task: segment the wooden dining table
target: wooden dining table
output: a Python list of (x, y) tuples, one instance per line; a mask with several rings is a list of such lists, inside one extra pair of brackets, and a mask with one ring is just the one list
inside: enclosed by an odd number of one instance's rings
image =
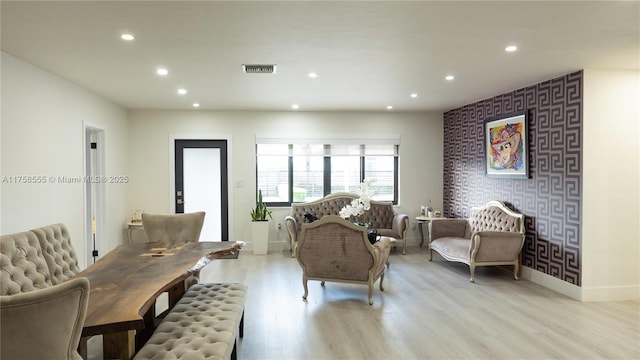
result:
[(164, 292), (168, 292), (169, 309), (179, 300), (186, 290), (185, 280), (197, 273), (212, 260), (228, 255), (236, 255), (241, 243), (231, 242), (193, 242), (170, 247), (163, 243), (148, 243), (120, 245), (83, 271), (74, 276), (88, 278), (90, 285), (89, 301), (83, 331), (80, 352), (86, 354), (86, 338), (96, 335), (103, 335), (104, 359), (131, 359), (136, 352), (136, 336), (139, 343), (146, 340), (151, 334), (154, 328), (156, 299)]

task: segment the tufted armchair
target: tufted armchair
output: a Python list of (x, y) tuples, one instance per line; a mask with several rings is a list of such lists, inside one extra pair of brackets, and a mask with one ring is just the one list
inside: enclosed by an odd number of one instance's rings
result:
[[(285, 223), (289, 236), (292, 253), (292, 257), (295, 256), (295, 249), (298, 243), (301, 231), (301, 227), (305, 222), (304, 214), (308, 213), (319, 218), (330, 215), (339, 215), (340, 210), (346, 205), (350, 204), (352, 200), (359, 196), (355, 194), (342, 192), (328, 195), (315, 201), (304, 203), (298, 203), (292, 204), (290, 215), (285, 218)], [(367, 217), (368, 221), (372, 222), (372, 228), (377, 230), (378, 235), (382, 236), (395, 238), (397, 242), (402, 243), (402, 250), (404, 255), (406, 252), (406, 235), (409, 223), (409, 217), (405, 214), (396, 214), (392, 202), (371, 201), (371, 208), (367, 213)]]
[(490, 201), (485, 206), (473, 208), (469, 219), (446, 219), (430, 222), (429, 229), (430, 238), (429, 251), (429, 261), (432, 260), (433, 251), (438, 252), (445, 260), (464, 263), (470, 266), (470, 281), (475, 282), (474, 274), (476, 266), (509, 265), (514, 265), (514, 279), (518, 279), (520, 264), (520, 253), (525, 240), (524, 216), (509, 209), (504, 203), (497, 201)]
[(389, 256), (390, 248), (390, 242), (388, 238), (383, 238), (372, 246), (367, 237), (367, 231), (365, 227), (358, 226), (338, 216), (330, 215), (312, 223), (302, 225), (302, 230), (299, 242), (296, 248), (296, 258), (303, 271), (304, 300), (308, 295), (307, 280), (320, 280), (322, 287), (328, 281), (368, 284), (369, 290), (368, 295), (369, 305), (373, 304), (372, 292), (375, 281), (380, 278), (380, 290), (383, 291), (384, 268)]
[(85, 278), (76, 278), (54, 286), (9, 296), (0, 296), (0, 316), (2, 323), (0, 330), (0, 359), (69, 359), (78, 360), (82, 359), (77, 351), (84, 323), (89, 296), (89, 281)]

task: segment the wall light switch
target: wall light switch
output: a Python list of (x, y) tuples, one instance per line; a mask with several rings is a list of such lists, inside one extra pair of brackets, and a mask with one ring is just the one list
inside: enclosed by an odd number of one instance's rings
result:
[(238, 188), (243, 188), (244, 186), (244, 181), (240, 180), (235, 182), (235, 187)]

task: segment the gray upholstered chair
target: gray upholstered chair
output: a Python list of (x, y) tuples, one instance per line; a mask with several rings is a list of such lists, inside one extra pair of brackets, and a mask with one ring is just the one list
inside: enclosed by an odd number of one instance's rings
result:
[[(169, 247), (178, 246), (190, 242), (198, 242), (204, 222), (205, 212), (192, 212), (194, 213), (174, 214), (167, 215), (161, 214), (152, 214), (142, 213), (142, 222), (146, 237), (147, 242), (159, 242), (166, 243)], [(187, 288), (199, 282), (199, 272), (197, 272), (184, 281)]]
[(0, 327), (0, 359), (82, 359), (77, 351), (84, 323), (89, 296), (89, 281), (85, 278), (76, 278), (51, 287), (8, 296), (0, 296), (0, 316), (2, 323)]
[(195, 212), (191, 213), (163, 215), (159, 214), (152, 214), (142, 213), (142, 221), (147, 241), (150, 242), (162, 242), (174, 246), (190, 242), (198, 242), (204, 222), (205, 212)]
[(367, 284), (369, 289), (368, 295), (369, 305), (373, 304), (372, 292), (375, 281), (380, 279), (380, 290), (383, 291), (384, 268), (390, 253), (390, 240), (385, 237), (371, 245), (367, 237), (367, 228), (356, 225), (336, 215), (329, 215), (311, 223), (302, 225), (301, 235), (296, 250), (296, 258), (303, 271), (303, 280), (304, 292), (303, 299), (307, 298), (308, 293), (307, 280), (320, 280), (322, 287), (328, 281)]

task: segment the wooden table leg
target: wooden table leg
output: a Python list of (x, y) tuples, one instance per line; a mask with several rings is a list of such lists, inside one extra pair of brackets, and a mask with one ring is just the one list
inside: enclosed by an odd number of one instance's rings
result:
[(89, 337), (81, 337), (79, 343), (78, 348), (77, 350), (79, 354), (84, 360), (88, 359), (88, 341)]
[(152, 335), (156, 328), (156, 315), (155, 302), (143, 316), (144, 325), (144, 329), (136, 330), (135, 339), (135, 352), (139, 351), (149, 339)]
[(423, 223), (422, 221), (418, 221), (418, 226), (421, 240), (420, 245), (422, 247), (424, 243), (424, 238), (422, 225)]
[(178, 301), (179, 301), (186, 291), (186, 284), (184, 281), (172, 287), (168, 292), (168, 296), (169, 310), (173, 308)]
[(127, 331), (103, 334), (103, 354), (104, 359), (117, 359), (128, 360), (132, 359), (135, 354), (135, 330), (129, 330)]

